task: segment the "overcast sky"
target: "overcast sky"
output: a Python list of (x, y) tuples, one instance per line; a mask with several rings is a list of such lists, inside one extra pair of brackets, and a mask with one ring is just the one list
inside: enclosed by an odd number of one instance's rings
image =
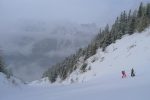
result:
[(37, 20), (50, 20), (59, 21), (63, 20), (70, 21), (78, 23), (96, 23), (100, 25), (104, 25), (110, 21), (114, 20), (115, 17), (123, 10), (127, 10), (132, 9), (137, 7), (141, 1), (146, 2), (150, 1), (150, 0), (0, 0), (0, 21), (4, 23), (0, 23), (2, 24), (6, 24), (6, 22), (10, 22), (18, 20), (18, 21), (23, 20), (28, 20), (32, 19)]

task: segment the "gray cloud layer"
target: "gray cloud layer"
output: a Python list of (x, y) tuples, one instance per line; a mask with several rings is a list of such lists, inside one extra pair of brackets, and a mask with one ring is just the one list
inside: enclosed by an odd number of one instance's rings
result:
[(95, 22), (99, 24), (100, 23), (104, 25), (107, 21), (107, 23), (112, 20), (112, 18), (116, 17), (122, 10), (128, 10), (136, 7), (141, 1), (147, 2), (150, 0), (1, 0), (0, 3), (0, 11), (1, 15), (0, 19), (3, 20), (12, 22), (10, 21), (15, 20), (29, 19), (46, 20), (68, 20), (80, 23), (88, 23)]

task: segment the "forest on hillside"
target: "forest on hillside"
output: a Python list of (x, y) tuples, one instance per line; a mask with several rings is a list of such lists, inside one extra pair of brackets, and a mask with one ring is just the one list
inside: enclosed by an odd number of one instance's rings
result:
[[(126, 11), (121, 12), (121, 13), (116, 19), (112, 26), (111, 27), (108, 23), (103, 30), (101, 27), (99, 32), (87, 47), (83, 48), (80, 48), (77, 52), (72, 55), (71, 55), (61, 62), (55, 65), (54, 65), (46, 71), (45, 72), (43, 75), (43, 77), (48, 77), (51, 83), (55, 82), (56, 81), (58, 77), (62, 80), (65, 80), (72, 72), (78, 68), (77, 63), (82, 56), (84, 58), (84, 62), (80, 68), (81, 72), (86, 72), (86, 69), (87, 65), (85, 62), (87, 59), (95, 54), (98, 48), (102, 48), (103, 51), (105, 51), (106, 47), (113, 43), (115, 43), (116, 40), (121, 39), (123, 35), (127, 34), (131, 35), (136, 32), (140, 32), (144, 31), (144, 29), (148, 27), (150, 23), (150, 3), (145, 4), (141, 3), (138, 8), (139, 9), (134, 10)], [(90, 71), (90, 68), (89, 69)]]

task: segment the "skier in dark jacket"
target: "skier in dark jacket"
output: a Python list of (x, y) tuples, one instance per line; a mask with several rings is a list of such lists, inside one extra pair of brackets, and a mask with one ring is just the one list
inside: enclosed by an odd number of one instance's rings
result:
[(135, 75), (134, 69), (132, 67), (131, 72), (131, 77), (134, 77)]

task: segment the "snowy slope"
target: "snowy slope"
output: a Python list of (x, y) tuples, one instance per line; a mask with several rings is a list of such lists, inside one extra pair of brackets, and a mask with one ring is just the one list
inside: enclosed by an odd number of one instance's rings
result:
[(49, 86), (50, 84), (48, 77), (44, 78), (41, 78), (43, 79), (33, 81), (28, 83), (28, 85), (33, 86)]
[(72, 79), (75, 82), (82, 82), (95, 79), (100, 79), (104, 77), (110, 79), (121, 78), (121, 71), (124, 70), (126, 71), (128, 76), (130, 76), (130, 72), (131, 68), (134, 68), (137, 73), (137, 77), (141, 77), (143, 74), (148, 73), (150, 72), (150, 67), (149, 69), (150, 61), (150, 44), (149, 46), (150, 40), (150, 29), (148, 29), (142, 33), (136, 33), (130, 36), (128, 35), (122, 36), (124, 37), (120, 40), (117, 40), (116, 43), (112, 44), (111, 45), (107, 47), (106, 51), (104, 52), (103, 53), (101, 49), (98, 49), (97, 54), (89, 58), (86, 62), (88, 64), (87, 69), (91, 66), (91, 70), (86, 72), (86, 73), (81, 74), (81, 70), (77, 70), (71, 74), (69, 78), (64, 81), (63, 83), (70, 83)]
[(11, 75), (9, 79), (5, 74), (4, 74), (0, 72), (0, 90), (1, 88), (0, 94), (2, 91), (3, 90), (10, 88), (14, 88), (20, 86), (24, 84), (24, 82), (12, 76)]
[[(98, 50), (96, 55), (93, 56), (87, 60), (88, 65), (87, 69), (90, 65), (91, 66), (91, 70), (86, 72), (87, 73), (81, 73), (80, 70), (77, 70), (70, 75), (72, 76), (69, 77), (64, 81), (60, 84), (47, 84), (47, 80), (46, 78), (38, 81), (35, 81), (26, 86), (22, 86), (22, 88), (16, 89), (6, 89), (5, 92), (2, 90), (0, 90), (0, 100), (84, 100), (139, 100), (150, 100), (150, 80), (149, 76), (150, 70), (149, 64), (150, 66), (150, 44), (149, 46), (150, 40), (150, 28), (148, 29), (142, 33), (136, 33), (130, 36), (126, 35), (122, 39), (117, 41), (116, 43), (109, 46), (106, 50), (106, 52), (102, 52), (101, 49)], [(136, 77), (132, 78), (130, 76), (130, 68), (134, 68), (136, 73)], [(124, 70), (127, 72), (127, 78), (123, 79), (121, 77), (121, 71)], [(74, 80), (74, 84), (70, 84), (71, 80)], [(95, 62), (93, 62), (93, 59), (95, 59)]]

